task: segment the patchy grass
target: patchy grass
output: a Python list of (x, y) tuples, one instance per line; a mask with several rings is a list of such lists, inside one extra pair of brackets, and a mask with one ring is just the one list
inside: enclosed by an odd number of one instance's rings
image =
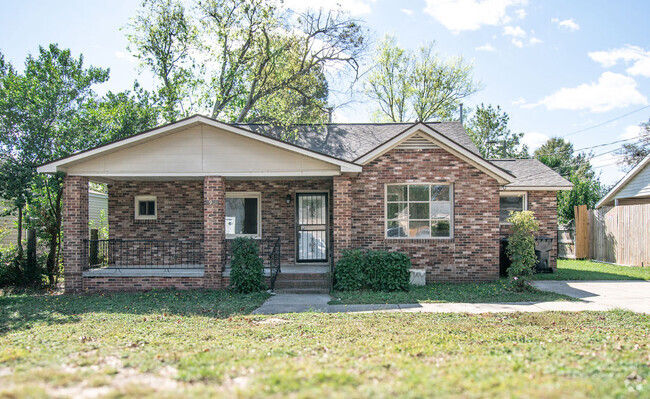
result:
[(495, 282), (453, 284), (455, 283), (443, 283), (429, 284), (425, 286), (413, 287), (407, 292), (385, 292), (363, 291), (335, 292), (331, 295), (336, 299), (329, 304), (382, 304), (452, 302), (475, 303), (522, 302), (532, 302), (566, 300), (574, 300), (576, 299), (552, 292), (538, 290), (531, 287), (529, 291), (517, 292), (510, 289), (506, 279), (501, 279)]
[(264, 300), (264, 295), (241, 296), (224, 293), (165, 293), (94, 296), (6, 296), (0, 298), (0, 397), (230, 397), (366, 397), (370, 398), (401, 397), (641, 397), (650, 395), (650, 316), (627, 312), (585, 313), (452, 314), (379, 313), (365, 314), (320, 314), (314, 313), (268, 316), (241, 316)]
[(558, 270), (554, 273), (534, 275), (536, 280), (650, 280), (650, 268), (646, 268), (627, 266), (618, 266), (584, 260), (558, 260)]

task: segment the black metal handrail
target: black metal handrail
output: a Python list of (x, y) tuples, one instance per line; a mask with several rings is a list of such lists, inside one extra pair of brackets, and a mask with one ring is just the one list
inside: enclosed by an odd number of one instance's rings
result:
[(121, 239), (95, 240), (83, 239), (82, 257), (84, 270), (107, 267), (122, 268), (189, 268), (202, 266), (204, 261), (203, 250), (203, 240), (189, 240), (173, 239), (169, 240)]
[(275, 243), (269, 255), (270, 280), (270, 290), (273, 291), (274, 289), (275, 282), (277, 278), (278, 273), (280, 273), (281, 261), (281, 241), (279, 237)]

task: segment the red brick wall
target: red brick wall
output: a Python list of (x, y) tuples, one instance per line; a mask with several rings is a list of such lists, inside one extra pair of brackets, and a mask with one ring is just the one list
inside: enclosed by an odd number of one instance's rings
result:
[(64, 273), (64, 288), (66, 293), (73, 293), (83, 291), (82, 271), (83, 240), (89, 238), (88, 211), (88, 180), (86, 177), (74, 176), (66, 176), (64, 181), (63, 190), (63, 198), (62, 219), (64, 236), (63, 247)]
[(138, 291), (148, 291), (154, 289), (199, 289), (206, 288), (206, 279), (201, 277), (84, 277), (84, 289), (89, 292), (115, 292)]
[(204, 227), (204, 253), (205, 285), (210, 288), (221, 288), (223, 284), (222, 279), (223, 256), (225, 232), (225, 181), (223, 177), (217, 176), (206, 176), (204, 180), (203, 189), (203, 203), (201, 219)]
[[(203, 181), (118, 181), (108, 186), (108, 205), (109, 235), (111, 239), (178, 239), (203, 240)], [(157, 212), (158, 216), (156, 220), (135, 220), (135, 197), (140, 195), (153, 195), (157, 197)]]
[(352, 198), (351, 193), (352, 183), (350, 178), (345, 176), (333, 177), (333, 239), (332, 244), (333, 246), (334, 262), (337, 262), (340, 258), (343, 249), (351, 249), (352, 241)]
[[(295, 215), (296, 211), (296, 192), (307, 191), (327, 192), (329, 201), (330, 226), (332, 226), (332, 180), (328, 179), (314, 180), (271, 180), (237, 181), (230, 180), (226, 181), (226, 192), (261, 192), (262, 239), (272, 239), (281, 238), (281, 252), (283, 264), (292, 264), (296, 262), (296, 249), (295, 245), (296, 237)], [(290, 204), (285, 203), (287, 195), (291, 195), (292, 199)], [(330, 243), (332, 240), (332, 229), (330, 229)]]
[[(427, 269), (427, 282), (442, 281), (477, 281), (497, 279), (499, 271), (499, 210), (498, 183), (490, 176), (441, 149), (426, 150), (392, 150), (364, 166), (364, 172), (352, 180), (352, 247), (380, 250), (400, 251), (410, 255), (413, 267)], [(384, 216), (385, 183), (407, 183), (410, 182), (454, 183), (454, 237), (450, 239), (385, 239)]]

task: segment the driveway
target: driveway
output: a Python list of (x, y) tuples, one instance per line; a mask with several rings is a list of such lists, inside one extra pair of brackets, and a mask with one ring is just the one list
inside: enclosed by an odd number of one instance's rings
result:
[(536, 288), (543, 290), (550, 291), (578, 298), (586, 302), (596, 304), (609, 309), (619, 308), (641, 313), (650, 313), (650, 281), (619, 281), (534, 281), (533, 284)]

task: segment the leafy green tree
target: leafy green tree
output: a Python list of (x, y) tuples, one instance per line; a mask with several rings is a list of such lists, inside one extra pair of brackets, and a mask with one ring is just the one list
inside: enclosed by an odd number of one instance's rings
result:
[[(366, 48), (365, 31), (359, 22), (339, 12), (309, 11), (298, 14), (276, 3), (259, 0), (202, 0), (187, 8), (180, 0), (148, 0), (130, 26), (131, 32), (128, 37), (136, 54), (161, 82), (163, 88), (170, 87), (169, 92), (179, 93), (173, 99), (174, 109), (165, 113), (165, 119), (172, 120), (187, 113), (188, 103), (196, 109), (210, 111), (211, 117), (231, 122), (249, 122), (262, 121), (286, 125), (301, 122), (322, 122), (325, 118), (329, 88), (326, 77), (335, 71), (337, 77), (344, 70), (353, 72), (355, 80), (359, 67), (359, 60)], [(184, 77), (178, 80), (164, 79), (169, 74)]]
[(375, 66), (369, 75), (366, 93), (379, 106), (375, 113), (376, 119), (394, 122), (403, 122), (415, 119), (420, 121), (443, 120), (450, 120), (458, 109), (460, 100), (473, 94), (478, 90), (479, 84), (472, 77), (473, 66), (465, 62), (462, 57), (454, 57), (446, 59), (434, 52), (434, 43), (429, 43), (415, 52), (410, 52), (400, 47), (393, 36), (386, 36), (378, 45), (372, 62)]
[(558, 217), (560, 222), (566, 224), (572, 223), (575, 218), (574, 206), (587, 204), (592, 209), (605, 192), (604, 188), (590, 163), (591, 153), (575, 153), (573, 145), (563, 138), (556, 137), (550, 139), (534, 152), (534, 157), (557, 172), (564, 177), (571, 181), (574, 186), (571, 191), (561, 191), (557, 193), (558, 209)]
[(648, 155), (650, 155), (650, 118), (648, 122), (642, 123), (640, 126), (642, 130), (638, 141), (630, 143), (624, 144), (618, 154), (622, 156), (621, 161), (618, 163), (627, 171), (629, 171)]
[(470, 137), (484, 158), (528, 158), (528, 150), (527, 146), (520, 143), (524, 133), (513, 133), (508, 126), (509, 120), (509, 115), (498, 106), (494, 107), (491, 105), (486, 106), (481, 103), (477, 108), (472, 118), (468, 121), (467, 130)]

